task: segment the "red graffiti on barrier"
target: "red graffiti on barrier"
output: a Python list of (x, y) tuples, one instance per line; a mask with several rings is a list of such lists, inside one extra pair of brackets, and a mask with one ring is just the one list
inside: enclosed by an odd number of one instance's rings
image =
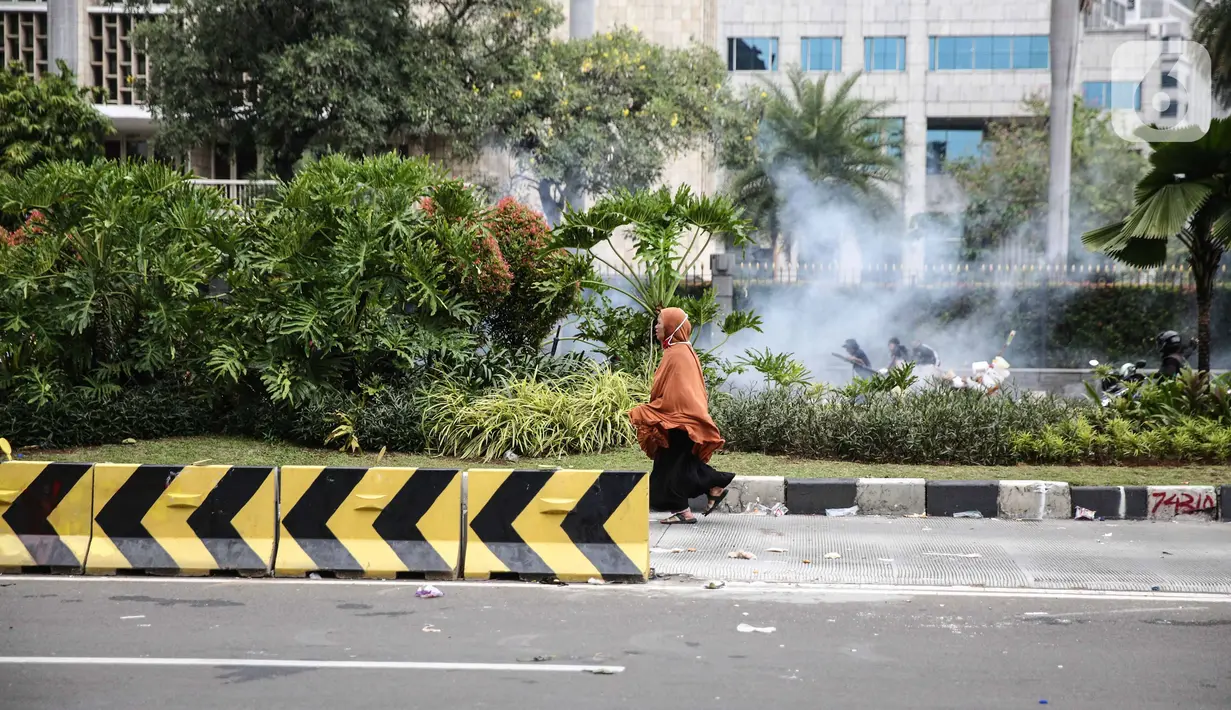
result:
[(1156, 499), (1150, 514), (1155, 515), (1163, 508), (1172, 507), (1175, 515), (1201, 513), (1216, 510), (1216, 502), (1214, 496), (1208, 493), (1195, 494), (1186, 492), (1170, 493), (1160, 491), (1152, 493), (1151, 497)]

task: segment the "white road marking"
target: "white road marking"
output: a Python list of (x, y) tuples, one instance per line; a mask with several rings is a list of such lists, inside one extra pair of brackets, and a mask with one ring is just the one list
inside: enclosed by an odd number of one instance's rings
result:
[(22, 656), (0, 656), (0, 665), (71, 665), (212, 667), (219, 668), (242, 667), (326, 669), (373, 670), (441, 670), (519, 672), (559, 672), (609, 674), (623, 673), (625, 668), (620, 666), (486, 663), (343, 661), (198, 658), (98, 657)]
[[(1139, 591), (1057, 590), (1045, 589), (872, 584), (728, 582), (722, 590), (705, 590), (703, 580), (601, 585), (575, 584), (563, 586), (510, 581), (464, 581), (432, 582), (440, 588), (514, 589), (547, 593), (673, 595), (683, 596), (746, 595), (751, 593), (767, 597), (782, 595), (904, 597), (917, 596), (1126, 601), (1145, 601), (1231, 603), (1231, 594)], [(413, 580), (352, 580), (268, 578), (247, 579), (196, 577), (176, 577), (28, 575), (2, 575), (3, 583), (102, 584), (196, 584), (216, 587), (290, 585), (377, 587), (402, 587), (416, 590), (424, 582)]]
[(1024, 615), (1031, 618), (1050, 617), (1062, 617), (1115, 614), (1138, 613), (1154, 613), (1184, 611), (1198, 611), (1207, 610), (1209, 607), (1199, 606), (1191, 606), (1187, 607), (1136, 608), (1099, 610), (1059, 613), (1037, 612), (1028, 612)]

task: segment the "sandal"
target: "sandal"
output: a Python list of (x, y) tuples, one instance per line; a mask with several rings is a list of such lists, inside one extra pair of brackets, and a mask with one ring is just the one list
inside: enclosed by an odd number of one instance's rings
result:
[(717, 509), (725, 499), (730, 491), (724, 489), (721, 494), (717, 496), (707, 493), (707, 498), (708, 504), (702, 515), (706, 517)]
[(696, 524), (697, 522), (696, 517), (685, 517), (685, 513), (689, 511), (681, 511), (659, 521), (660, 523), (665, 525), (686, 524)]

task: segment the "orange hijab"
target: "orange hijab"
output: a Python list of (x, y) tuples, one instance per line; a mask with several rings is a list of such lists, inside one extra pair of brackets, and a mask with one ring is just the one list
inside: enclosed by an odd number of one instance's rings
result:
[(630, 413), (630, 419), (637, 431), (640, 447), (652, 459), (660, 448), (669, 447), (667, 431), (673, 429), (684, 429), (694, 444), (694, 454), (707, 463), (714, 452), (726, 443), (708, 413), (708, 397), (700, 362), (688, 339), (691, 333), (691, 326), (685, 313), (679, 308), (666, 308), (658, 315), (666, 333), (662, 360), (654, 376), (649, 403), (633, 408)]

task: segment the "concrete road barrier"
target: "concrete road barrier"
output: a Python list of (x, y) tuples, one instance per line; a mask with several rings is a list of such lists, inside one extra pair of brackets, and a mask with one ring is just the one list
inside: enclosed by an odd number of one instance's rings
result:
[(1034, 520), (1051, 519), (1068, 519), (1072, 517), (1073, 511), (1069, 484), (1065, 482), (1002, 480), (999, 482), (998, 503), (998, 515), (1002, 518)]
[(1213, 486), (1150, 486), (1147, 490), (1149, 510), (1146, 517), (1151, 520), (1171, 520), (1181, 517), (1195, 517), (1205, 519), (1212, 519), (1217, 515), (1218, 509), (1217, 492)]
[(95, 465), (92, 535), (86, 565), (86, 574), (113, 574), (121, 570), (178, 575), (204, 575), (223, 570), (251, 575), (267, 575), (274, 555), (276, 503), (276, 469), (271, 466), (222, 466), (148, 465), (100, 463)]
[(84, 567), (90, 540), (94, 465), (89, 463), (15, 461), (0, 463), (0, 570), (11, 573), (25, 571), (51, 571), (66, 572), (79, 571)]
[(926, 511), (926, 480), (921, 478), (904, 478), (894, 479), (860, 478), (857, 483), (855, 502), (861, 515), (923, 515)]
[(471, 469), (467, 473), (467, 498), (468, 526), (463, 566), (466, 579), (483, 579), (506, 575), (529, 580), (555, 578), (566, 581), (647, 579), (649, 570), (649, 474), (619, 471)]
[(302, 576), (315, 572), (347, 576), (390, 578), (403, 574), (453, 579), (457, 573), (461, 551), (462, 472), (454, 469), (425, 469), (390, 467), (328, 467), (290, 466), (281, 468), (280, 489), (280, 532), (273, 573), (282, 576)]

